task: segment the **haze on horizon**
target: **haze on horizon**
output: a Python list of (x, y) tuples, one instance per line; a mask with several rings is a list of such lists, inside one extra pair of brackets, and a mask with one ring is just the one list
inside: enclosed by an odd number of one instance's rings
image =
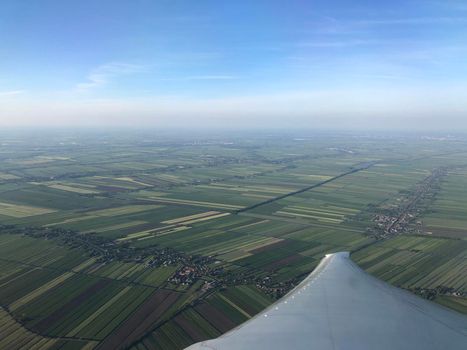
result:
[(389, 2), (331, 0), (327, 1), (284, 0), (226, 1), (105, 0), (101, 1), (3, 0), (0, 12), (0, 127), (19, 126), (120, 126), (205, 128), (216, 127), (239, 128), (359, 128), (380, 129), (467, 130), (467, 4), (461, 0), (397, 0)]

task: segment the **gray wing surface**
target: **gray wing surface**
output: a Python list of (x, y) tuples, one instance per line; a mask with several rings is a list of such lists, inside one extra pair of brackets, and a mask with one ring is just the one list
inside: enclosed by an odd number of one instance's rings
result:
[(290, 350), (313, 349), (325, 350), (330, 349), (362, 350), (435, 349), (467, 349), (467, 317), (374, 278), (362, 270), (350, 260), (348, 252), (328, 254), (310, 275), (288, 294), (264, 311), (238, 327), (215, 339), (201, 342), (190, 346), (188, 350), (238, 350), (249, 349), (268, 350), (283, 349)]

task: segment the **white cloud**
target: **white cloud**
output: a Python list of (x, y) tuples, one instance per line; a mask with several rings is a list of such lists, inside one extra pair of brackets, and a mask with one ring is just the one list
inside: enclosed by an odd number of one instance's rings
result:
[(374, 45), (378, 45), (383, 42), (380, 40), (347, 40), (335, 41), (329, 40), (331, 41), (323, 41), (305, 42), (301, 42), (296, 45), (300, 47), (321, 48), (343, 48), (361, 46)]
[(188, 80), (229, 80), (238, 79), (238, 77), (231, 75), (201, 75), (197, 76), (191, 76), (185, 78)]
[(0, 97), (7, 96), (11, 96), (20, 95), (26, 92), (23, 90), (12, 90), (10, 91), (0, 91)]
[(239, 77), (232, 75), (198, 75), (194, 76), (189, 76), (177, 78), (164, 78), (160, 80), (169, 81), (186, 81), (207, 80), (234, 80), (239, 79)]
[(100, 66), (91, 71), (91, 73), (86, 77), (86, 82), (80, 83), (76, 85), (76, 90), (81, 91), (85, 91), (102, 86), (106, 85), (113, 79), (119, 76), (141, 72), (144, 68), (143, 66), (132, 64), (115, 62), (111, 62)]
[(330, 17), (323, 17), (317, 20), (309, 31), (313, 34), (321, 34), (327, 37), (337, 36), (339, 37), (351, 35), (368, 35), (373, 33), (376, 28), (388, 26), (405, 26), (450, 25), (467, 25), (467, 17), (462, 13), (458, 16), (408, 17), (383, 17), (377, 16), (364, 18), (346, 19), (341, 19)]
[(437, 24), (467, 24), (467, 17), (411, 17), (409, 18), (396, 18), (374, 19), (368, 19), (352, 21), (350, 22), (356, 24), (371, 25), (398, 25), (403, 24), (414, 25)]

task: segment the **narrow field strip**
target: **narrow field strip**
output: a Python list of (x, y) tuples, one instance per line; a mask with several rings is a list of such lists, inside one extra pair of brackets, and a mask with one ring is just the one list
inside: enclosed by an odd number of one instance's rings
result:
[(148, 197), (144, 198), (137, 198), (140, 200), (146, 200), (165, 203), (178, 204), (183, 204), (192, 206), (196, 206), (216, 208), (223, 209), (234, 210), (243, 208), (242, 206), (222, 204), (221, 203), (205, 202), (201, 201), (181, 200), (177, 199), (158, 197)]
[(48, 291), (64, 282), (75, 274), (72, 272), (67, 272), (50, 281), (23, 297), (17, 300), (9, 306), (10, 310), (14, 311), (20, 307), (42, 295)]
[(160, 223), (167, 224), (176, 224), (180, 223), (193, 219), (202, 218), (208, 216), (214, 215), (220, 213), (217, 211), (210, 211), (202, 213), (186, 216), (174, 219), (163, 221)]

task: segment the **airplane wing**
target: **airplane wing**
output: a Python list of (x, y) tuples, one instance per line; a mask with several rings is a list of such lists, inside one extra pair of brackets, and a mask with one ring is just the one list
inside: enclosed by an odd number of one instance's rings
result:
[(300, 284), (285, 296), (261, 313), (236, 328), (217, 338), (192, 345), (187, 350), (270, 350), (281, 349), (292, 350), (313, 349), (322, 350), (335, 349), (356, 350), (443, 349), (467, 349), (467, 317), (461, 314), (392, 286), (369, 275), (351, 261), (347, 252), (342, 252), (327, 255), (313, 272)]

